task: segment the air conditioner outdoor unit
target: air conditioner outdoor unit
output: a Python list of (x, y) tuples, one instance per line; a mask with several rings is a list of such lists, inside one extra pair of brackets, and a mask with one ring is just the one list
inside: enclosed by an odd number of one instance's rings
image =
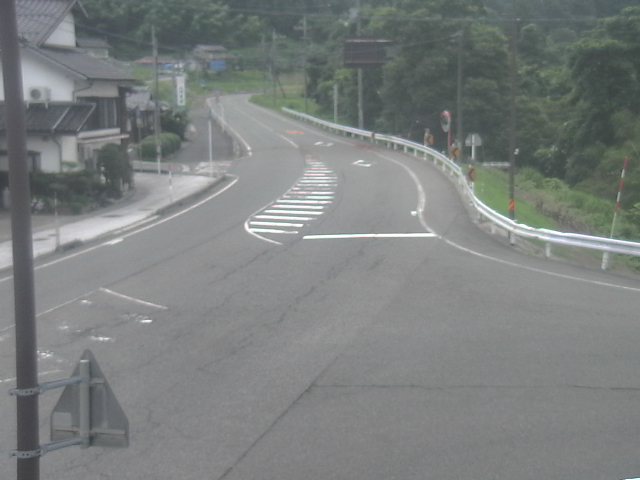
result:
[(28, 103), (47, 103), (50, 101), (51, 93), (50, 88), (46, 87), (30, 87), (28, 91), (28, 100), (27, 98)]

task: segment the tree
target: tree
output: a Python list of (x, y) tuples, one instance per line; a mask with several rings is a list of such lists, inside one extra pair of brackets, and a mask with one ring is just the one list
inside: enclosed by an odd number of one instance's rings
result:
[(97, 160), (99, 170), (103, 176), (110, 193), (116, 197), (120, 197), (122, 193), (122, 189), (123, 185), (132, 185), (133, 173), (126, 153), (121, 146), (113, 144), (106, 144), (98, 151)]

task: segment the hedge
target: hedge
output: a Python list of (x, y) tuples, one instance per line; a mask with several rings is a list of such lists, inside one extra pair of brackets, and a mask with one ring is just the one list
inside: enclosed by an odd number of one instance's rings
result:
[[(165, 132), (160, 134), (160, 140), (163, 157), (175, 152), (180, 149), (181, 143), (180, 137), (173, 133)], [(143, 159), (148, 160), (156, 158), (155, 136), (151, 135), (143, 139), (140, 145), (140, 154)]]

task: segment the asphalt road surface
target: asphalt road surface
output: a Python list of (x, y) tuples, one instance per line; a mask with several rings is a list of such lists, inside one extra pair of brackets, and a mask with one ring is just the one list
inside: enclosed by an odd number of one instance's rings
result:
[[(84, 348), (92, 349), (130, 421), (131, 443), (129, 449), (71, 448), (47, 454), (41, 462), (43, 480), (129, 479), (223, 480), (558, 479), (618, 479), (640, 477), (640, 281), (523, 255), (475, 226), (451, 181), (431, 164), (358, 141), (337, 137), (247, 104), (246, 96), (223, 97), (226, 118), (251, 148), (252, 155), (233, 162), (230, 179), (205, 202), (98, 246), (41, 261), (36, 272), (41, 381), (69, 376)], [(0, 275), (0, 384), (5, 392), (14, 385), (11, 278)], [(15, 400), (4, 394), (0, 400), (0, 452), (15, 448)], [(41, 396), (42, 443), (48, 442), (48, 416), (59, 394), (50, 391)], [(0, 463), (1, 478), (15, 478), (15, 461), (3, 454)]]

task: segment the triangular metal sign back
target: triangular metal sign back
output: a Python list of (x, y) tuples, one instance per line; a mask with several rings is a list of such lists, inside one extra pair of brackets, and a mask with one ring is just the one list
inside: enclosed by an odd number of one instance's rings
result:
[[(87, 437), (85, 446), (123, 447), (129, 446), (129, 424), (126, 416), (115, 396), (91, 351), (85, 350), (73, 373), (72, 378), (83, 376), (83, 368), (89, 367), (87, 376), (90, 377), (88, 393), (88, 405), (82, 405), (82, 388), (88, 384), (82, 381), (66, 386), (51, 415), (51, 440), (55, 442), (81, 437), (83, 428), (88, 431), (83, 435)], [(85, 414), (85, 422), (80, 421)]]

